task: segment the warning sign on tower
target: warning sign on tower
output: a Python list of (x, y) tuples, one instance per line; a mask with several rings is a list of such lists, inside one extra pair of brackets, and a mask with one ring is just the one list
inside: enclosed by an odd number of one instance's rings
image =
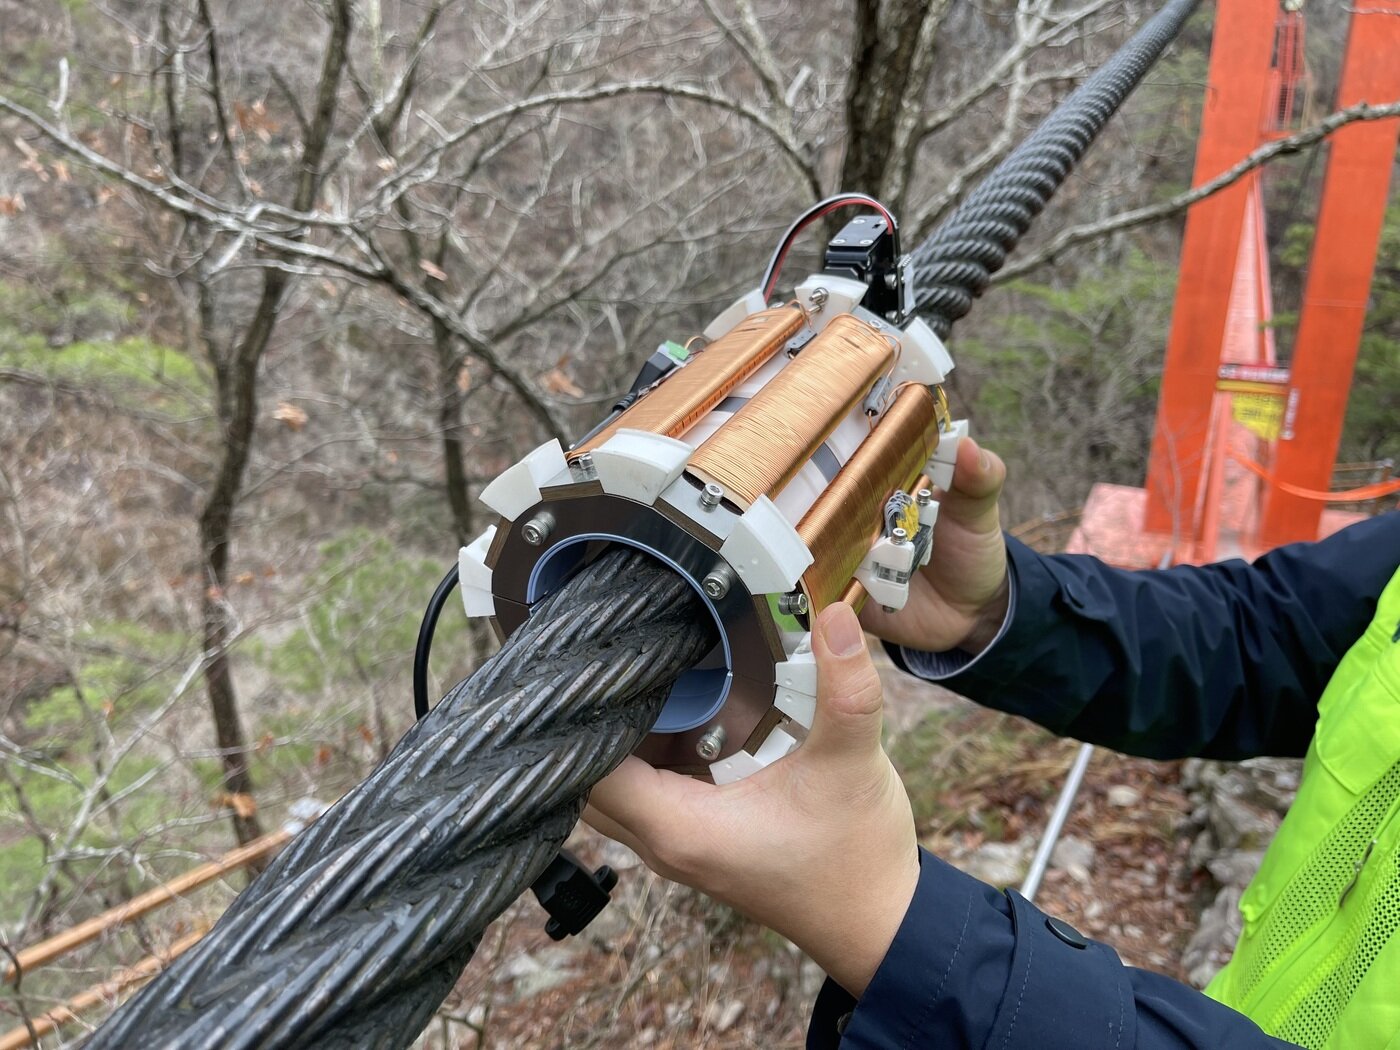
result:
[(1278, 439), (1282, 433), (1289, 390), (1290, 373), (1288, 369), (1271, 366), (1232, 364), (1220, 365), (1216, 387), (1216, 391), (1231, 395), (1231, 413), (1234, 420), (1261, 438), (1271, 441)]

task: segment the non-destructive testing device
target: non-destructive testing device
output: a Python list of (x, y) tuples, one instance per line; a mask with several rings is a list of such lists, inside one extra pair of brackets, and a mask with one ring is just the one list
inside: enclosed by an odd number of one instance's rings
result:
[[(555, 440), (540, 446), (491, 482), (479, 497), (500, 519), (460, 553), (458, 571), (468, 615), (488, 618), (502, 639), (522, 623), (533, 605), (609, 545), (621, 543), (646, 550), (690, 580), (717, 625), (720, 642), (703, 662), (680, 679), (639, 754), (653, 764), (725, 783), (740, 779), (797, 748), (811, 726), (817, 683), (809, 630), (812, 617), (831, 602), (872, 600), (894, 610), (905, 605), (911, 574), (928, 561), (937, 506), (932, 490), (948, 486), (966, 422), (951, 420), (942, 386), (953, 365), (941, 341), (923, 321), (910, 318), (911, 298), (895, 220), (878, 201), (846, 194), (816, 205), (795, 222), (777, 248), (762, 284), (735, 302), (688, 344), (663, 344), (607, 419), (567, 451)], [(841, 207), (864, 206), (827, 244), (823, 270), (804, 279), (787, 300), (773, 298), (783, 259), (802, 228)]]

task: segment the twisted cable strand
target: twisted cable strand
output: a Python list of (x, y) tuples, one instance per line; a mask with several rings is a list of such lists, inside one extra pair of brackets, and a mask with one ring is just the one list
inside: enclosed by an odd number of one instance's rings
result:
[(1107, 122), (1177, 34), (1197, 4), (1197, 0), (1172, 0), (1105, 64), (1047, 117), (959, 206), (945, 223), (911, 254), (916, 309), (942, 338), (947, 336), (954, 322), (967, 314), (1011, 252)]
[(715, 644), (712, 622), (687, 582), (638, 551), (607, 552), (539, 606), (502, 649), (406, 734), (383, 764), (290, 845), (236, 900), (210, 934), (116, 1012), (86, 1043), (89, 1050), (120, 1047), (243, 1050), (295, 1047), (406, 1047), (414, 1040), (471, 957), (484, 929), (544, 870), (576, 823), (588, 790), (637, 746), (654, 721), (675, 679)]

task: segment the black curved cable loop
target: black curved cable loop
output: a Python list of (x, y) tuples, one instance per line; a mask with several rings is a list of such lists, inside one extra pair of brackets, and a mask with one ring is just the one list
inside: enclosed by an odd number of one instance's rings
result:
[(1110, 118), (1179, 32), (1199, 0), (1172, 0), (1106, 63), (1047, 117), (958, 207), (936, 231), (910, 254), (915, 307), (941, 337), (946, 337), (955, 321), (967, 314), (1011, 252)]
[(412, 676), (413, 697), (416, 717), (420, 720), (425, 717), (430, 709), (427, 676), (432, 643), (439, 617), (459, 579), (459, 567), (454, 564), (441, 580), (430, 599), (421, 624), (415, 649)]

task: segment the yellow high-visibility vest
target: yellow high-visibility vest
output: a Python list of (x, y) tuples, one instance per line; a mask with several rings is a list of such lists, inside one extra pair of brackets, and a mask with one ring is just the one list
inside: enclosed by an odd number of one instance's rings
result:
[(1345, 656), (1320, 700), (1318, 725), (1305, 760), (1299, 792), (1257, 874), (1242, 897), (1243, 932), (1232, 959), (1207, 988), (1207, 994), (1251, 1017), (1268, 1033), (1315, 1050), (1400, 1050), (1400, 576), (1398, 572), (1382, 593), (1375, 619)]

